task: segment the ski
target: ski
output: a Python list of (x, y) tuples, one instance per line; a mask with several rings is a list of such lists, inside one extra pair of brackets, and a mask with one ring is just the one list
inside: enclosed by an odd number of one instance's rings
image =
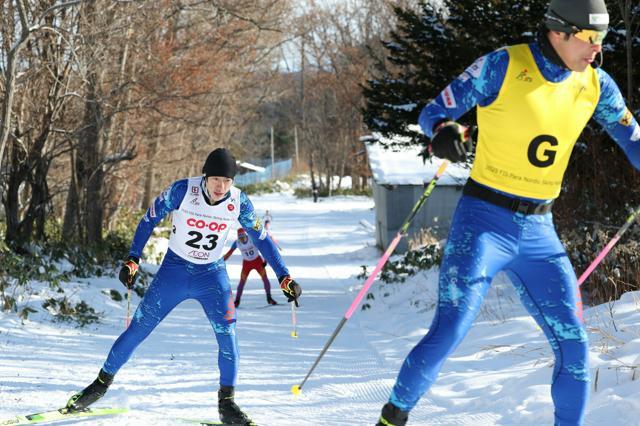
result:
[(189, 424), (193, 424), (203, 426), (223, 425), (232, 426), (257, 426), (255, 422), (245, 423), (236, 423), (230, 424), (217, 421), (213, 421), (204, 419), (196, 419), (180, 418), (179, 421)]
[(37, 413), (26, 415), (19, 415), (13, 418), (5, 420), (0, 420), (0, 426), (15, 426), (37, 424), (50, 422), (73, 418), (84, 417), (92, 417), (118, 415), (125, 413), (129, 410), (125, 408), (89, 408), (80, 411), (70, 412), (65, 408), (60, 408), (60, 409)]

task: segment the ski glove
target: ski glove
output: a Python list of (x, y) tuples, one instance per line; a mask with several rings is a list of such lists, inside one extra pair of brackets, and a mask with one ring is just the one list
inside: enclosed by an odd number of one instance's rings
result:
[(426, 146), (420, 154), (425, 160), (432, 155), (451, 161), (453, 163), (466, 161), (467, 154), (471, 153), (473, 146), (469, 128), (454, 121), (445, 121), (436, 126), (430, 145)]
[(121, 269), (119, 273), (119, 278), (120, 280), (126, 288), (131, 289), (134, 287), (135, 282), (137, 278), (139, 267), (139, 258), (134, 257), (130, 256), (124, 264)]
[(299, 306), (298, 299), (302, 292), (300, 285), (287, 275), (285, 276), (279, 277), (280, 286), (288, 302), (294, 302), (297, 308)]

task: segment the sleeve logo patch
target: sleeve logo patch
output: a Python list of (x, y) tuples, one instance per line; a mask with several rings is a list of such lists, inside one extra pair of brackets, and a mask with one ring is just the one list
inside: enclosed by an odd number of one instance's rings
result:
[(194, 195), (198, 195), (199, 193), (199, 187), (197, 186), (192, 186), (191, 189), (191, 194)]
[(235, 207), (233, 204), (228, 204), (227, 207), (230, 212), (234, 211)]
[(452, 90), (450, 86), (446, 86), (448, 87), (442, 92), (442, 98), (444, 102), (446, 108), (456, 108), (457, 104)]
[(155, 218), (156, 216), (155, 203), (152, 203), (149, 209), (149, 213), (151, 218)]
[(261, 230), (262, 226), (261, 221), (259, 218), (256, 218), (254, 224), (252, 228), (256, 231), (256, 232)]
[(631, 125), (633, 121), (633, 115), (630, 110), (627, 107), (623, 115), (619, 121), (620, 124), (627, 127)]
[(159, 199), (161, 201), (170, 199), (169, 198), (169, 194), (171, 190), (172, 186), (170, 185), (160, 194)]
[(483, 56), (479, 58), (465, 70), (465, 73), (474, 78), (479, 78), (481, 75), (484, 68), (484, 64), (486, 60), (486, 56)]

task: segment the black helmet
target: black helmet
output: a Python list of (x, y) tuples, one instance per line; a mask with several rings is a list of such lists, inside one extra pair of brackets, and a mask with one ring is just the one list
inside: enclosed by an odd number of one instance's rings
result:
[(547, 28), (552, 31), (556, 31), (568, 33), (574, 33), (580, 30), (608, 31), (609, 17), (604, 0), (551, 0), (548, 6), (545, 16), (545, 23)]
[(214, 176), (221, 176), (230, 178), (234, 178), (237, 172), (237, 168), (236, 161), (232, 154), (225, 148), (217, 148), (209, 154), (203, 166), (202, 171), (205, 177)]

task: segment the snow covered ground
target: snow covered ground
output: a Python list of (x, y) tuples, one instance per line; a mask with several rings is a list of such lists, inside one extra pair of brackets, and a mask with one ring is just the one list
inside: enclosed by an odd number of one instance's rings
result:
[[(259, 276), (250, 277), (237, 315), (241, 358), (236, 400), (259, 425), (373, 425), (386, 399), (402, 361), (413, 345), (425, 334), (433, 316), (437, 271), (426, 271), (402, 284), (384, 285), (374, 284), (371, 308), (353, 315), (296, 398), (289, 389), (301, 382), (363, 283), (354, 278), (365, 264), (372, 270), (380, 255), (368, 223), (374, 223), (373, 201), (363, 197), (338, 197), (315, 204), (283, 193), (252, 197), (258, 211), (269, 210), (273, 216), (272, 229), (294, 278), (301, 283), (304, 292), (298, 314), (298, 339), (291, 338), (291, 311), (277, 288), (273, 292), (280, 305), (267, 308)], [(466, 339), (445, 365), (438, 381), (411, 414), (410, 425), (552, 425), (553, 411), (549, 389), (553, 357), (540, 330), (525, 313), (504, 276), (496, 278), (481, 314)], [(0, 312), (0, 419), (62, 406), (73, 392), (93, 381), (112, 343), (123, 329), (127, 302), (114, 302), (102, 291), (122, 288), (114, 276), (75, 280), (72, 293), (104, 313), (103, 323), (82, 328), (55, 322), (39, 307), (48, 290), (44, 283), (32, 283), (41, 293), (24, 301), (40, 311), (23, 324), (15, 316)], [(198, 303), (189, 300), (176, 308), (138, 349), (117, 376), (113, 386), (97, 406), (123, 406), (131, 409), (128, 414), (108, 419), (68, 420), (61, 424), (144, 425), (179, 425), (178, 418), (217, 418), (216, 395), (218, 377), (215, 338)], [(640, 425), (640, 357), (640, 293), (630, 293), (614, 303), (588, 309), (585, 314), (591, 342), (592, 393), (586, 425)], [(234, 284), (239, 276), (240, 255), (236, 253), (230, 260), (229, 272)], [(143, 265), (150, 272), (156, 265)]]

